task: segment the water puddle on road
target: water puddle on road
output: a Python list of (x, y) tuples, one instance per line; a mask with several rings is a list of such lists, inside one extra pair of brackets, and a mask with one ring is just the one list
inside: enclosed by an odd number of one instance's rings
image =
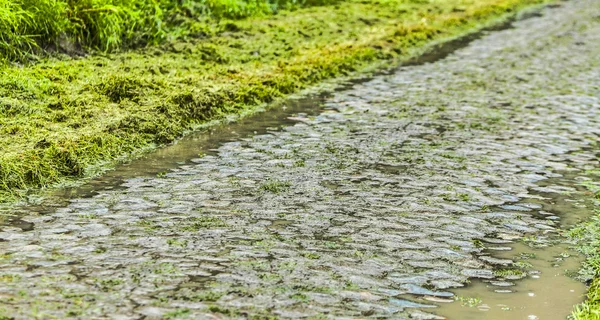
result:
[[(211, 127), (205, 130), (190, 133), (173, 144), (159, 148), (141, 157), (119, 165), (107, 172), (80, 185), (56, 189), (46, 193), (40, 203), (27, 203), (19, 207), (9, 209), (10, 215), (3, 215), (0, 209), (0, 226), (5, 225), (20, 228), (24, 230), (30, 230), (34, 227), (19, 218), (21, 214), (27, 214), (31, 212), (46, 213), (52, 212), (54, 208), (66, 205), (71, 199), (91, 197), (106, 190), (119, 189), (127, 179), (156, 176), (167, 172), (178, 171), (182, 165), (193, 164), (191, 160), (207, 154), (217, 154), (216, 149), (225, 143), (233, 141), (239, 141), (257, 135), (278, 131), (285, 127), (293, 125), (326, 112), (334, 112), (323, 108), (322, 102), (332, 94), (326, 92), (301, 98), (288, 100), (281, 106), (269, 109), (241, 119), (232, 123), (225, 123)], [(358, 79), (353, 82), (367, 81)]]
[[(456, 301), (437, 302), (438, 307), (433, 313), (450, 319), (473, 320), (486, 319), (490, 320), (509, 319), (543, 320), (566, 319), (575, 305), (582, 302), (585, 297), (586, 288), (585, 284), (573, 278), (585, 258), (573, 251), (560, 235), (553, 232), (539, 236), (531, 236), (508, 243), (485, 244), (487, 248), (484, 253), (500, 261), (512, 260), (514, 264), (498, 267), (495, 272), (497, 279), (474, 279), (466, 287), (453, 290)], [(585, 194), (585, 189), (577, 185), (576, 176), (568, 173), (563, 177), (549, 179), (541, 182), (539, 187), (531, 191), (534, 198), (502, 207), (511, 210), (536, 208), (526, 213), (545, 219), (557, 221), (557, 228), (566, 229), (589, 218), (593, 204)]]
[[(511, 260), (520, 265), (517, 269), (514, 265), (498, 266), (496, 279), (474, 279), (463, 288), (451, 290), (455, 295), (455, 299), (417, 296), (405, 296), (406, 300), (416, 302), (415, 306), (436, 304), (438, 308), (427, 308), (422, 311), (444, 318), (465, 320), (474, 319), (513, 319), (542, 320), (565, 319), (575, 305), (583, 301), (586, 290), (585, 284), (570, 277), (579, 269), (583, 258), (571, 250), (569, 243), (560, 243), (561, 236), (551, 232), (538, 238), (515, 239), (484, 243), (487, 249), (482, 253), (496, 260)], [(324, 112), (336, 112), (324, 108), (319, 102), (324, 96), (296, 100), (288, 104), (286, 108), (261, 113), (234, 124), (222, 125), (203, 132), (193, 134), (168, 147), (160, 149), (140, 159), (132, 161), (82, 186), (76, 188), (57, 190), (53, 198), (62, 201), (75, 198), (92, 196), (106, 189), (118, 188), (122, 181), (132, 177), (151, 176), (166, 170), (177, 171), (180, 166), (188, 163), (200, 153), (211, 153), (223, 143), (279, 130), (309, 117), (315, 117)], [(490, 210), (499, 211), (523, 211), (523, 215), (532, 215), (542, 220), (556, 221), (555, 227), (566, 229), (588, 218), (592, 211), (583, 187), (578, 187), (578, 175), (563, 172), (563, 177), (541, 181), (531, 192), (532, 197)], [(3, 223), (26, 230), (33, 230), (33, 225), (14, 216)], [(404, 171), (403, 167), (380, 166), (375, 169), (393, 173)], [(273, 223), (273, 228), (284, 228), (291, 222), (284, 220)], [(38, 211), (51, 210), (58, 202), (45, 208), (41, 206)], [(520, 275), (513, 270), (521, 270)]]
[[(512, 239), (508, 241), (487, 241), (484, 254), (495, 260), (513, 260), (516, 264), (500, 266), (496, 269), (497, 278), (484, 280), (474, 279), (463, 288), (451, 290), (455, 295), (455, 299), (417, 296), (405, 296), (406, 300), (416, 302), (415, 306), (436, 304), (438, 308), (427, 308), (422, 311), (444, 318), (465, 320), (474, 319), (513, 319), (542, 320), (565, 319), (575, 305), (583, 301), (586, 290), (585, 284), (570, 277), (579, 269), (583, 258), (571, 250), (569, 243), (560, 243), (561, 236), (552, 231), (538, 238)], [(276, 131), (309, 117), (317, 116), (323, 112), (334, 112), (323, 109), (316, 98), (312, 97), (289, 104), (287, 108), (250, 117), (235, 124), (223, 125), (202, 133), (192, 134), (174, 145), (160, 149), (145, 157), (126, 164), (83, 186), (57, 191), (55, 197), (63, 201), (77, 197), (91, 196), (105, 189), (118, 188), (121, 181), (133, 177), (154, 175), (163, 170), (175, 170), (201, 153), (211, 153), (223, 143), (229, 141), (236, 141), (258, 134)], [(532, 215), (542, 220), (556, 221), (555, 227), (566, 229), (588, 218), (592, 211), (583, 187), (577, 187), (579, 176), (565, 172), (563, 177), (542, 181), (531, 192), (532, 197), (490, 210), (499, 211), (523, 211), (523, 215)], [(33, 224), (15, 218), (8, 219), (6, 224), (26, 230), (33, 230)], [(383, 166), (375, 169), (392, 172), (401, 171), (406, 168)], [(273, 228), (284, 228), (291, 222), (284, 220), (273, 222)], [(45, 209), (50, 210), (55, 204)]]
[(526, 319), (530, 320), (561, 319), (566, 319), (575, 304), (582, 302), (586, 288), (583, 283), (569, 277), (569, 273), (576, 272), (583, 260), (570, 250), (567, 245), (557, 245), (540, 249), (534, 249), (522, 243), (511, 246), (512, 250), (502, 254), (493, 254), (498, 258), (512, 259), (513, 255), (531, 257), (524, 261), (532, 266), (527, 276), (523, 279), (515, 281), (498, 279), (491, 281), (473, 280), (465, 289), (453, 290), (459, 300), (452, 303), (441, 303), (436, 313), (445, 316), (449, 319), (477, 320), (482, 319), (494, 320), (499, 319)]
[(316, 116), (327, 111), (322, 108), (322, 103), (330, 94), (324, 93), (319, 95), (315, 95), (288, 101), (282, 106), (274, 108), (243, 118), (236, 122), (218, 125), (205, 130), (191, 133), (171, 145), (157, 149), (142, 157), (121, 165), (97, 178), (90, 181), (84, 185), (73, 188), (68, 188), (56, 191), (55, 195), (61, 198), (69, 198), (87, 196), (103, 189), (110, 189), (121, 184), (125, 180), (137, 177), (154, 176), (162, 172), (177, 171), (179, 167), (185, 164), (193, 164), (190, 160), (196, 158), (201, 154), (216, 154), (216, 149), (225, 143), (280, 130), (285, 127), (293, 125), (310, 117)]

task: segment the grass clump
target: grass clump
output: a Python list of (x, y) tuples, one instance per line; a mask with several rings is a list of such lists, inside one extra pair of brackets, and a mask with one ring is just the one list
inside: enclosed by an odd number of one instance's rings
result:
[(264, 183), (260, 186), (260, 190), (269, 192), (278, 194), (287, 190), (291, 187), (291, 183), (286, 181), (282, 181), (269, 179)]
[(162, 316), (166, 319), (175, 319), (185, 317), (189, 317), (187, 316), (191, 315), (191, 310), (187, 308), (182, 308), (184, 309), (178, 309), (166, 313)]
[(199, 231), (203, 229), (212, 228), (224, 227), (228, 226), (222, 219), (215, 217), (205, 216), (200, 217), (194, 217), (186, 220), (180, 228), (183, 231), (194, 232)]
[(596, 278), (591, 284), (588, 289), (587, 299), (585, 302), (575, 306), (570, 318), (576, 320), (595, 320), (600, 319), (600, 282)]
[[(92, 55), (82, 58), (65, 56), (43, 59), (34, 64), (1, 67), (0, 73), (0, 199), (13, 199), (27, 195), (28, 190), (42, 188), (59, 182), (66, 177), (82, 177), (96, 174), (101, 166), (172, 141), (207, 121), (222, 119), (229, 115), (246, 113), (260, 104), (267, 103), (329, 78), (346, 75), (393, 59), (402, 60), (419, 53), (429, 44), (464, 34), (526, 6), (542, 3), (548, 0), (457, 0), (435, 1), (389, 0), (348, 0), (329, 5), (333, 0), (281, 0), (255, 1), (227, 0), (0, 0), (0, 43), (10, 43), (0, 53), (5, 59), (14, 60), (24, 55), (34, 55), (46, 49), (68, 47), (121, 52)], [(265, 184), (263, 191), (280, 192), (290, 186)]]
[(15, 282), (20, 280), (21, 278), (21, 276), (13, 274), (0, 274), (0, 282)]
[(521, 278), (523, 277), (527, 274), (523, 271), (518, 269), (500, 269), (494, 271), (494, 276), (502, 278), (512, 278), (510, 277)]

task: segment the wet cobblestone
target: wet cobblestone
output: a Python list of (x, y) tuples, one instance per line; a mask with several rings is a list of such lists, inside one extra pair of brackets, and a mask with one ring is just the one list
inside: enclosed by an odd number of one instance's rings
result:
[[(512, 29), (491, 33), (437, 63), (406, 67), (338, 92), (323, 104), (324, 112), (315, 117), (296, 116), (297, 125), (221, 145), (217, 150), (161, 177), (142, 177), (128, 180), (120, 189), (103, 191), (96, 196), (71, 200), (70, 204), (45, 215), (29, 214), (21, 218), (24, 224), (1, 227), (0, 237), (0, 314), (15, 318), (52, 317), (135, 319), (182, 318), (325, 318), (348, 319), (364, 317), (437, 319), (431, 305), (409, 300), (410, 295), (450, 298), (449, 288), (461, 287), (469, 278), (497, 279), (494, 268), (513, 265), (512, 261), (483, 254), (483, 248), (503, 250), (510, 242), (532, 234), (541, 239), (554, 232), (559, 222), (543, 209), (543, 199), (529, 191), (566, 192), (564, 187), (539, 184), (545, 179), (559, 176), (564, 171), (581, 172), (598, 164), (600, 127), (600, 1), (579, 0), (544, 10), (541, 16), (517, 22)], [(511, 282), (498, 279), (497, 286), (511, 286)]]

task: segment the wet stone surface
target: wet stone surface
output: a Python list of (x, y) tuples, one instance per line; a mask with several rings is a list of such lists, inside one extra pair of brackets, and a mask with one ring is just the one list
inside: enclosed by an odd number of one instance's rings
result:
[(598, 165), (600, 123), (600, 1), (581, 0), (544, 10), (541, 16), (517, 22), (512, 29), (492, 33), (436, 63), (405, 67), (390, 75), (380, 76), (335, 94), (323, 104), (324, 112), (316, 117), (297, 117), (298, 124), (276, 131), (224, 144), (216, 151), (163, 176), (130, 179), (119, 189), (103, 191), (95, 196), (71, 200), (69, 205), (40, 216), (32, 212), (0, 230), (0, 314), (14, 318), (53, 317), (136, 319), (181, 318), (326, 318), (347, 319), (364, 317), (438, 319), (432, 306), (409, 298), (426, 295), (432, 300), (453, 298), (448, 289), (462, 286), (469, 277), (492, 279), (499, 289), (509, 288), (518, 277), (497, 278), (494, 269), (513, 265), (512, 260), (495, 258), (490, 252), (506, 249), (509, 243), (534, 234), (540, 241), (554, 233), (560, 221), (555, 213), (541, 211), (538, 192), (565, 192), (568, 187), (539, 184), (566, 171), (581, 172)]

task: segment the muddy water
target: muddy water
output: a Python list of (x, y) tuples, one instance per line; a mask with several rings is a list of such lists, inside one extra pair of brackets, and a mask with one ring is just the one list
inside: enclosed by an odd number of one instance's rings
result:
[[(484, 253), (501, 260), (512, 261), (523, 266), (523, 275), (502, 275), (503, 267), (498, 267), (496, 273), (498, 277), (491, 280), (473, 280), (464, 289), (452, 290), (456, 295), (454, 299), (436, 303), (439, 307), (434, 313), (453, 319), (475, 320), (480, 319), (498, 320), (503, 319), (566, 319), (572, 310), (573, 305), (580, 303), (584, 298), (586, 285), (574, 278), (584, 258), (572, 249), (571, 245), (557, 233), (549, 233), (542, 236), (515, 243), (487, 244)], [(560, 222), (559, 227), (565, 230), (576, 224), (585, 220), (591, 215), (593, 204), (585, 189), (579, 186), (582, 177), (563, 171), (563, 177), (543, 181), (531, 194), (538, 197), (525, 202), (515, 204), (510, 207), (522, 207), (524, 211), (533, 208), (544, 218)]]
[[(451, 297), (436, 297), (424, 295), (401, 295), (407, 303), (416, 302), (415, 306), (429, 306), (425, 309), (428, 313), (451, 319), (487, 319), (491, 320), (512, 319), (566, 319), (575, 304), (582, 302), (586, 289), (585, 284), (573, 278), (583, 260), (557, 233), (552, 232), (531, 243), (508, 241), (485, 243), (485, 249), (481, 255), (507, 261), (527, 263), (523, 276), (497, 277), (491, 280), (472, 279), (464, 288), (449, 290), (455, 295)], [(176, 144), (158, 150), (144, 157), (123, 165), (85, 185), (74, 188), (59, 190), (52, 194), (52, 201), (86, 197), (119, 187), (122, 182), (131, 177), (154, 176), (163, 172), (178, 172), (181, 166), (201, 154), (216, 155), (219, 147), (228, 142), (238, 141), (257, 135), (279, 131), (284, 128), (332, 111), (321, 103), (332, 95), (324, 94), (287, 102), (283, 108), (261, 113), (232, 124), (223, 125), (185, 137)], [(586, 189), (579, 186), (578, 175), (567, 172), (560, 172), (561, 177), (538, 182), (539, 187), (530, 190), (532, 197), (524, 202), (516, 202), (493, 210), (521, 210), (542, 218), (559, 222), (558, 227), (566, 229), (588, 218), (591, 213), (589, 199), (585, 194)], [(8, 219), (6, 224), (25, 230), (33, 230), (33, 225), (18, 218)], [(405, 171), (406, 167), (380, 166), (376, 169), (395, 174)], [(293, 222), (285, 220), (274, 220), (269, 228), (282, 229)], [(201, 277), (193, 282), (205, 282), (206, 278)], [(498, 274), (506, 268), (497, 267)], [(352, 83), (360, 83), (366, 80), (359, 80)]]
[(541, 249), (533, 249), (523, 243), (511, 246), (513, 250), (506, 254), (493, 254), (497, 258), (514, 259), (516, 254), (527, 257), (525, 261), (531, 264), (531, 269), (524, 279), (508, 281), (502, 279), (486, 282), (479, 280), (474, 280), (464, 289), (454, 291), (459, 300), (455, 302), (439, 304), (440, 308), (435, 312), (451, 319), (475, 320), (480, 319), (498, 320), (505, 319), (566, 319), (574, 305), (581, 302), (586, 288), (583, 283), (570, 277), (569, 272), (573, 273), (577, 271), (580, 266), (581, 259), (565, 245), (559, 245)]
[(96, 193), (100, 190), (117, 187), (125, 180), (129, 178), (144, 176), (152, 176), (176, 170), (183, 164), (189, 164), (191, 159), (197, 158), (202, 155), (214, 155), (218, 147), (227, 142), (236, 141), (250, 136), (279, 131), (284, 127), (292, 125), (310, 117), (314, 117), (323, 111), (322, 103), (329, 95), (325, 93), (287, 102), (282, 107), (270, 109), (266, 112), (261, 112), (233, 123), (219, 125), (209, 129), (190, 134), (179, 140), (175, 144), (160, 148), (140, 158), (119, 166), (115, 169), (91, 181), (85, 185), (56, 191), (53, 196), (59, 199), (65, 199), (88, 195)]

